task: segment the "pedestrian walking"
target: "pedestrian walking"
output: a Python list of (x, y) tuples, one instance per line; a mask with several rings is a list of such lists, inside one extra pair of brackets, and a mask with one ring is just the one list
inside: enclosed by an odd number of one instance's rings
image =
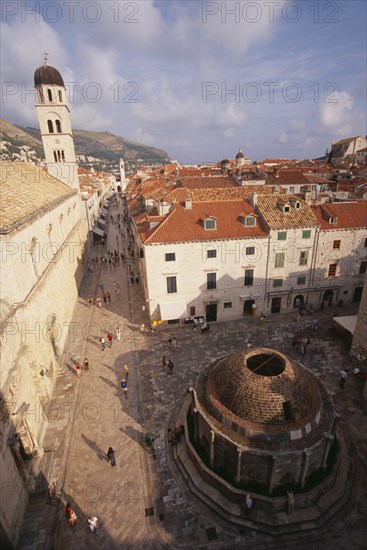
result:
[(113, 339), (113, 335), (110, 333), (108, 333), (107, 337), (107, 341), (108, 339), (110, 350), (112, 347)]
[(54, 481), (48, 484), (48, 497), (51, 502), (56, 494), (56, 485)]
[(154, 460), (156, 460), (157, 455), (157, 451), (159, 448), (158, 442), (155, 439), (152, 443), (152, 452)]
[(127, 390), (128, 392), (127, 382), (125, 378), (123, 378), (121, 382), (121, 386), (123, 391), (124, 396), (125, 394), (125, 399), (127, 399)]
[(75, 368), (77, 376), (80, 377), (81, 369), (81, 365), (78, 363), (76, 363)]
[(108, 290), (106, 293), (107, 297), (109, 303), (111, 303), (111, 294)]
[(303, 338), (305, 339), (301, 339), (300, 342), (301, 355), (304, 355), (306, 351), (307, 347), (307, 346), (310, 342), (310, 339), (308, 338)]
[(98, 307), (101, 308), (102, 306), (102, 302), (100, 297), (97, 297), (96, 302)]
[(106, 292), (103, 292), (103, 299), (104, 303), (107, 303), (107, 296)]
[(100, 339), (101, 346), (101, 350), (104, 351), (105, 349), (105, 339), (106, 338), (102, 337)]
[(89, 362), (87, 356), (84, 361), (84, 369), (86, 372), (89, 371)]
[(168, 369), (168, 373), (171, 374), (173, 374), (174, 364), (172, 360), (170, 359), (169, 358), (167, 365)]
[(292, 515), (293, 513), (295, 504), (295, 500), (294, 495), (292, 490), (288, 490), (287, 493), (287, 511), (288, 515)]
[(92, 533), (97, 534), (99, 526), (98, 522), (98, 518), (95, 516), (89, 516), (87, 522), (90, 529)]
[(119, 342), (121, 339), (121, 330), (119, 326), (118, 325), (115, 331), (116, 339)]
[(161, 361), (162, 367), (165, 369), (167, 365), (167, 360), (165, 356), (166, 355), (163, 355)]
[(90, 296), (87, 301), (89, 305), (93, 305), (93, 298)]
[(262, 312), (260, 316), (260, 321), (263, 321), (266, 317), (266, 315)]
[(173, 350), (176, 350), (177, 348), (177, 341), (176, 337), (173, 337), (172, 339), (171, 346)]
[(110, 466), (114, 466), (116, 465), (115, 454), (115, 450), (111, 447), (110, 446), (106, 454), (108, 462), (112, 465)]
[(145, 323), (142, 323), (140, 326), (140, 332), (143, 333), (145, 332)]
[(71, 506), (70, 502), (66, 503), (65, 512), (66, 516), (68, 519), (70, 527), (74, 527), (76, 525), (76, 521), (77, 517)]
[(318, 331), (319, 325), (319, 320), (315, 317), (314, 316), (313, 323), (313, 329), (316, 333)]
[(104, 290), (104, 286), (102, 281), (99, 281), (99, 285), (101, 289), (102, 293)]
[(246, 495), (245, 504), (245, 511), (246, 515), (249, 515), (251, 511), (253, 503), (253, 501), (250, 494), (248, 494)]
[(344, 389), (345, 383), (348, 375), (348, 371), (345, 369), (340, 371), (340, 376), (339, 387), (343, 389)]
[(127, 364), (125, 364), (123, 368), (123, 374), (126, 381), (128, 380), (129, 373), (129, 369)]

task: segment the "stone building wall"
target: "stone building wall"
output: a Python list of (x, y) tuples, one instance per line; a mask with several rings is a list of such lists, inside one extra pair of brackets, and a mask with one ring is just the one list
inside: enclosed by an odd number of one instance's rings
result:
[[(78, 288), (83, 274), (85, 230), (83, 219), (80, 214), (79, 198), (74, 195), (60, 202), (58, 206), (48, 209), (19, 230), (1, 237), (2, 252), (8, 251), (2, 266), (1, 337), (1, 385), (2, 413), (0, 435), (1, 480), (7, 491), (1, 505), (0, 522), (10, 540), (16, 544), (21, 523), (29, 492), (34, 490), (34, 468), (37, 458), (43, 454), (42, 443), (47, 424), (47, 404), (51, 398), (63, 349), (69, 336), (70, 323), (78, 294)], [(33, 255), (29, 252), (32, 241), (37, 243), (37, 250)], [(52, 238), (47, 230), (52, 224)], [(27, 461), (22, 453), (29, 455)]]
[(367, 277), (365, 280), (364, 287), (360, 304), (356, 326), (354, 331), (352, 344), (351, 349), (351, 355), (355, 357), (359, 360), (367, 360), (367, 340), (366, 336), (367, 332)]

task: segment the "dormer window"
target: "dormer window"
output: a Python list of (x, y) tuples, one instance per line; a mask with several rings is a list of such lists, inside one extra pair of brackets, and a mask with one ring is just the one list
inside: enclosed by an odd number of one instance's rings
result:
[(291, 199), (291, 201), (290, 201), (295, 210), (299, 210), (301, 206), (301, 204), (299, 200), (295, 199)]
[(338, 220), (337, 221), (337, 217), (329, 217), (329, 220), (328, 220), (330, 224), (336, 224)]
[(284, 213), (286, 214), (290, 212), (291, 211), (291, 207), (289, 203), (287, 202), (279, 201), (277, 204), (278, 208)]
[(254, 216), (248, 216), (244, 218), (244, 224), (247, 228), (248, 227), (256, 226), (256, 217)]
[(212, 218), (209, 218), (204, 220), (204, 228), (207, 230), (215, 230), (217, 227), (217, 223), (216, 219)]

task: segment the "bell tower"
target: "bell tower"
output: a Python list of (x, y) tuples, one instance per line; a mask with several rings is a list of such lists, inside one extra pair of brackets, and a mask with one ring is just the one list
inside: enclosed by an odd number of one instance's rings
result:
[(59, 71), (48, 65), (48, 54), (45, 52), (43, 65), (36, 70), (34, 76), (34, 83), (36, 91), (36, 106), (46, 162), (49, 174), (79, 191), (78, 170), (71, 127), (70, 112), (67, 101), (65, 84)]

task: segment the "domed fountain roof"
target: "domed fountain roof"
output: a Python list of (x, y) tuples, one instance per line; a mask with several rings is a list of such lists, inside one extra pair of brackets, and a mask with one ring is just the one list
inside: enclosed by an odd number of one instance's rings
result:
[(302, 426), (317, 414), (321, 406), (321, 399), (319, 385), (317, 381), (310, 372), (278, 351), (268, 348), (252, 348), (229, 356), (221, 360), (209, 369), (199, 383), (199, 392), (204, 398), (206, 406), (215, 417), (243, 426), (251, 424), (260, 425), (264, 428), (273, 426), (280, 430), (282, 425), (287, 431), (296, 424)]

